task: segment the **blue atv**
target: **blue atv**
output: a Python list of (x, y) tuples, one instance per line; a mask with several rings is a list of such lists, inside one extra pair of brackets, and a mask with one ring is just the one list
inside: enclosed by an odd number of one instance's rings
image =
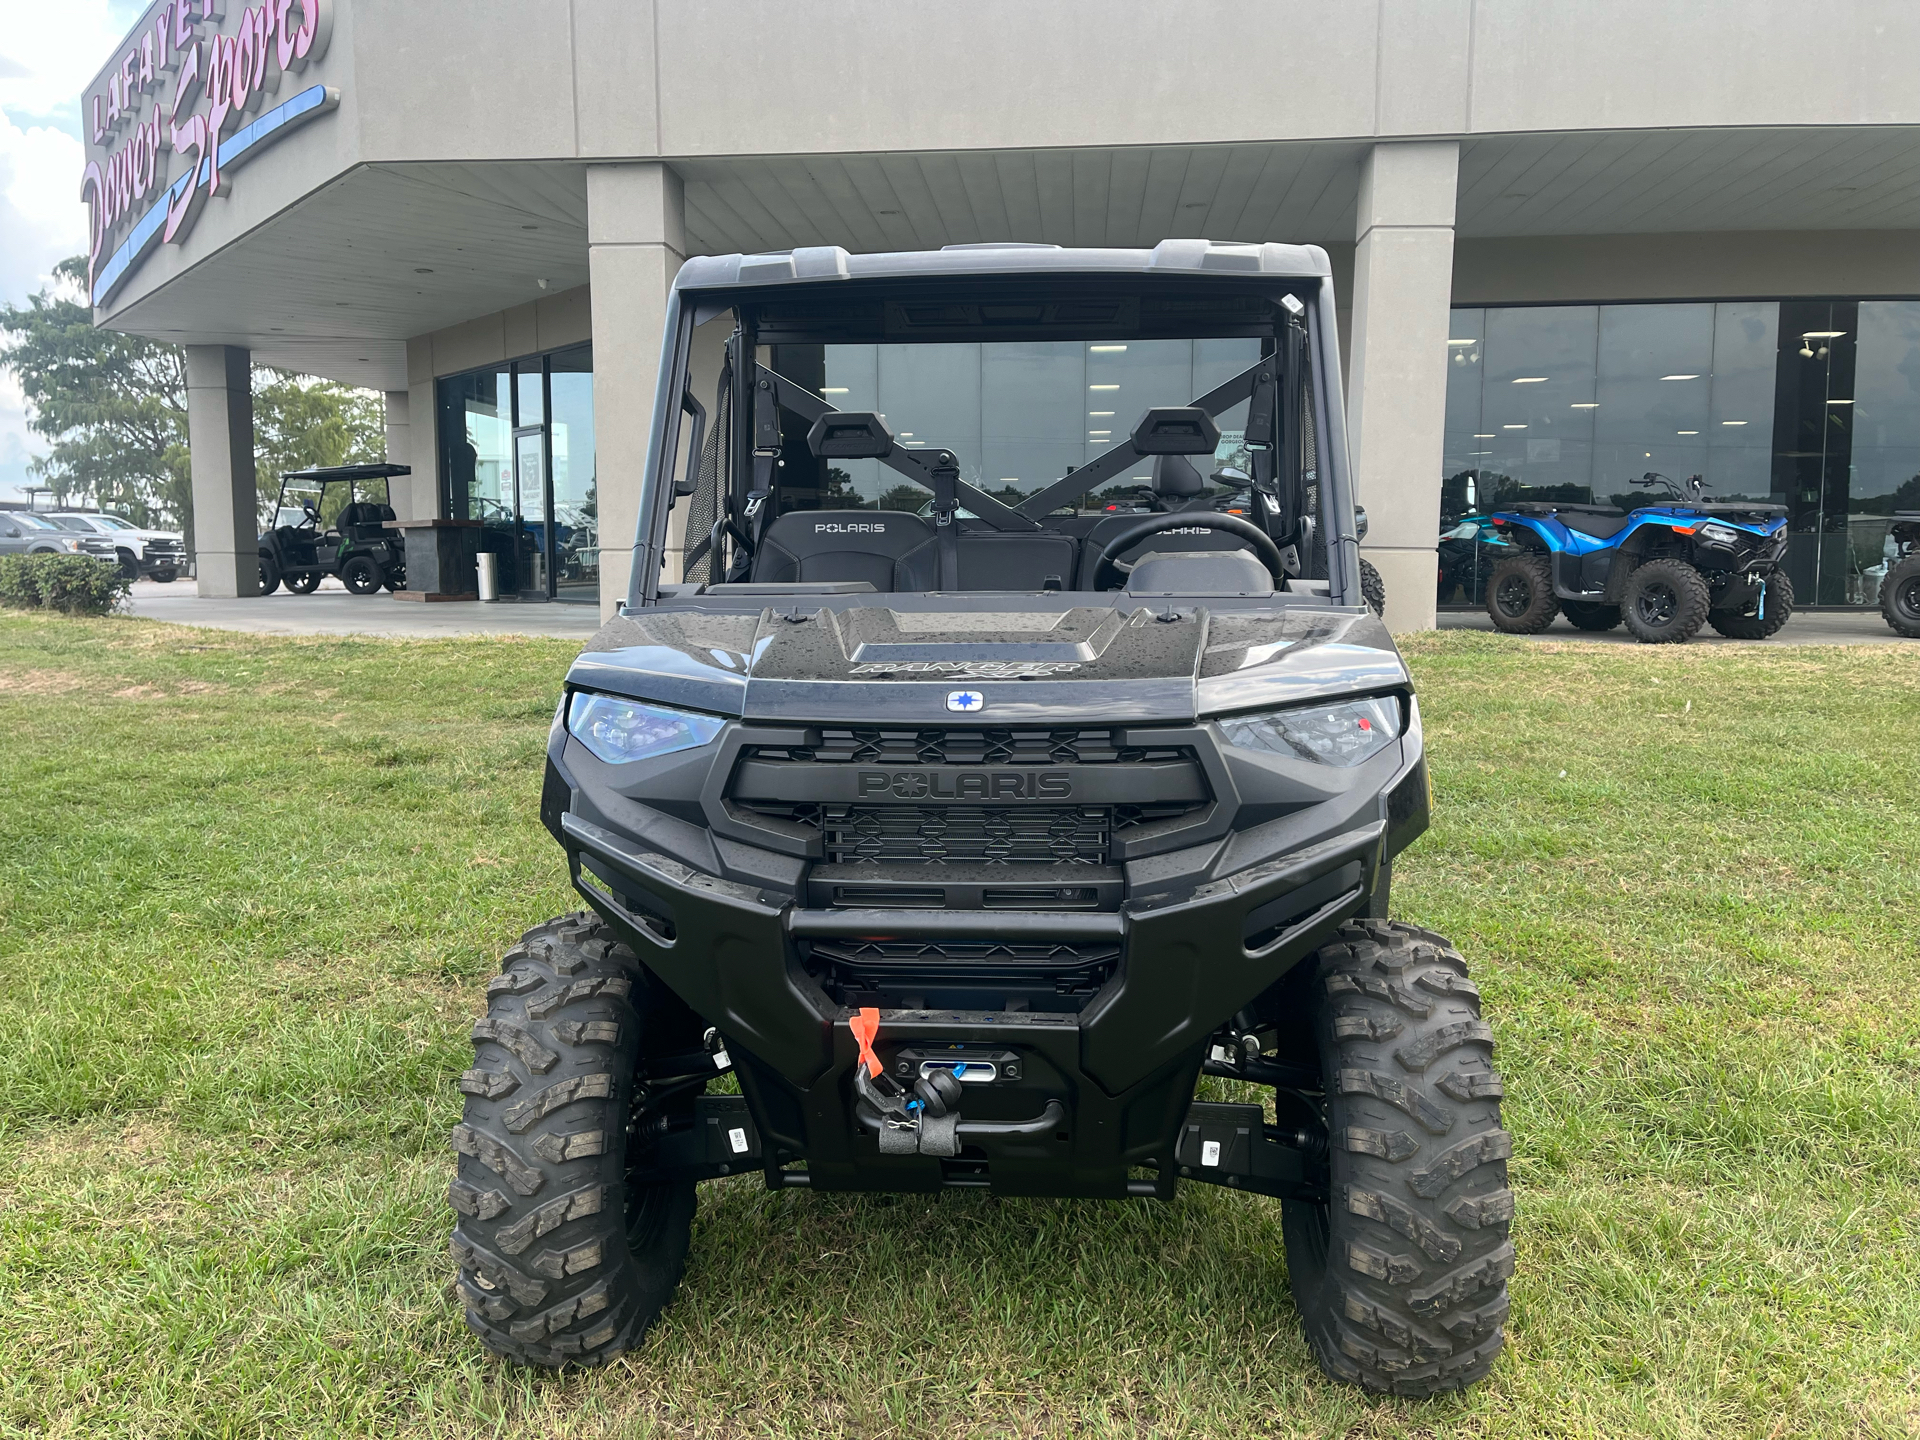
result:
[(1507, 633), (1532, 634), (1545, 630), (1560, 612), (1577, 628), (1601, 633), (1622, 623), (1642, 643), (1685, 643), (1706, 623), (1730, 639), (1765, 639), (1780, 631), (1792, 614), (1795, 594), (1781, 564), (1787, 548), (1785, 507), (1760, 503), (1704, 501), (1701, 476), (1690, 477), (1684, 486), (1650, 472), (1632, 484), (1665, 487), (1671, 500), (1623, 512), (1593, 505), (1525, 503), (1495, 512), (1490, 519), (1515, 550), (1495, 564), (1486, 582), (1485, 605), (1495, 628)]

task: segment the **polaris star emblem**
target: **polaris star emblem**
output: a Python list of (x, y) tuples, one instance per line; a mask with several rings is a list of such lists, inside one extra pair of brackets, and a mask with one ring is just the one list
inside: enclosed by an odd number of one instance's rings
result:
[(948, 710), (962, 712), (975, 712), (984, 708), (984, 697), (977, 691), (960, 690), (947, 693), (946, 704)]

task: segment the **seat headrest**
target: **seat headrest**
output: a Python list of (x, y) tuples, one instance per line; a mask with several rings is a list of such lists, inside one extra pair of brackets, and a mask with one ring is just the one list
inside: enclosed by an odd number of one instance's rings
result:
[(1155, 456), (1152, 475), (1152, 487), (1155, 494), (1167, 498), (1190, 498), (1204, 492), (1205, 480), (1185, 456), (1170, 454)]

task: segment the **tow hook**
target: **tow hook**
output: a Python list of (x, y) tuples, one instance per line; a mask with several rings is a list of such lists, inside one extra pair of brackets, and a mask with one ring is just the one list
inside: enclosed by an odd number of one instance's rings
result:
[(950, 1157), (959, 1155), (958, 1125), (961, 1082), (950, 1070), (935, 1069), (919, 1078), (909, 1092), (887, 1073), (872, 1047), (880, 1026), (878, 1008), (862, 1008), (850, 1021), (850, 1028), (861, 1050), (854, 1074), (857, 1116), (867, 1128), (875, 1128), (868, 1115), (859, 1113), (864, 1106), (878, 1119), (879, 1148), (882, 1154), (903, 1155), (917, 1154)]

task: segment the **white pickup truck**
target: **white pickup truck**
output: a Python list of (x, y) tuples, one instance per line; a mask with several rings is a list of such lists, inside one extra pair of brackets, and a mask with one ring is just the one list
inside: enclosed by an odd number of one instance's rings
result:
[(175, 580), (185, 565), (184, 540), (180, 533), (145, 529), (118, 515), (96, 512), (62, 512), (45, 515), (46, 519), (68, 531), (106, 536), (113, 542), (121, 569), (129, 579), (149, 578), (164, 583)]

